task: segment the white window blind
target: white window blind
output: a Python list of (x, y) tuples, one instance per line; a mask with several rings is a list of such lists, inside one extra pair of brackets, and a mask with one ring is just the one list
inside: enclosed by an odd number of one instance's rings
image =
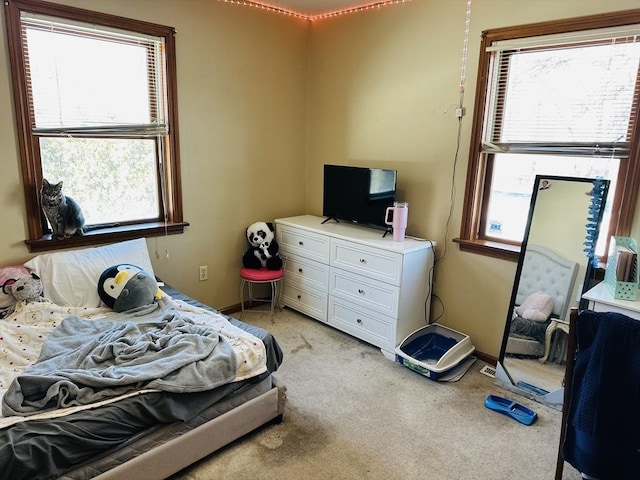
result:
[(491, 70), (493, 90), (489, 96), (483, 140), (483, 151), (491, 153), (529, 153), (560, 154), (576, 156), (608, 156), (627, 157), (629, 152), (629, 141), (639, 101), (640, 25), (526, 38), (493, 43), (487, 50), (491, 52)]
[(165, 95), (164, 38), (156, 37), (43, 16), (22, 13), (21, 20), (22, 39), (24, 47), (28, 97), (31, 123), (34, 134), (52, 136), (50, 135), (141, 137), (163, 135), (167, 133)]

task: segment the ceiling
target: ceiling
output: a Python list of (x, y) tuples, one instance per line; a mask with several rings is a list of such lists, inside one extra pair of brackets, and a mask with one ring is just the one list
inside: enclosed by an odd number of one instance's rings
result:
[(254, 3), (270, 6), (301, 16), (310, 18), (352, 9), (360, 7), (390, 3), (399, 3), (407, 0), (310, 0), (254, 0)]

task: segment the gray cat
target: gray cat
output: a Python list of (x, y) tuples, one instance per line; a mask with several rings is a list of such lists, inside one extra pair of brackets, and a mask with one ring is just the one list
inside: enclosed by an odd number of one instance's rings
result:
[(78, 203), (70, 197), (63, 194), (62, 191), (63, 181), (53, 185), (44, 178), (41, 193), (41, 199), (42, 207), (46, 217), (50, 224), (55, 238), (68, 238), (74, 235), (84, 235), (84, 225), (85, 221), (84, 216)]

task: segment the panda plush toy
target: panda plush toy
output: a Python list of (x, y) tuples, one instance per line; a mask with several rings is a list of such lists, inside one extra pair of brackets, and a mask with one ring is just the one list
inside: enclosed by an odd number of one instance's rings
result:
[(46, 300), (43, 296), (43, 283), (39, 276), (32, 272), (31, 272), (29, 276), (18, 278), (9, 288), (11, 293), (18, 302), (23, 301), (26, 303), (39, 302), (43, 302)]
[(281, 257), (279, 255), (279, 247), (276, 241), (273, 224), (269, 222), (256, 222), (249, 226), (246, 231), (246, 237), (250, 245), (249, 249), (243, 254), (243, 267), (254, 269), (266, 268), (269, 270), (279, 270), (283, 264)]

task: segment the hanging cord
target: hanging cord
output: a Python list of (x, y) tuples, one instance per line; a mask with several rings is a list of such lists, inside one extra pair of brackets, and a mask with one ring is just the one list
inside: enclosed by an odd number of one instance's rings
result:
[(437, 322), (443, 317), (445, 309), (444, 308), (444, 304), (442, 300), (439, 296), (434, 293), (433, 295), (432, 293), (432, 301), (433, 299), (437, 300), (440, 305), (441, 309), (441, 311), (439, 315), (435, 317), (432, 321), (429, 322), (429, 324), (432, 324)]
[[(166, 164), (165, 160), (166, 156), (166, 149), (165, 140), (162, 136), (158, 138), (158, 144), (161, 151), (159, 166), (161, 182), (160, 181), (161, 193), (161, 197), (163, 213), (164, 227), (165, 249), (164, 255), (165, 259), (169, 259), (168, 240), (168, 224), (167, 201), (166, 169)], [(156, 248), (156, 257), (160, 257)]]
[[(432, 240), (427, 240), (430, 244), (430, 248), (433, 253), (434, 257), (434, 261), (428, 272), (427, 290), (425, 298), (424, 307), (424, 319), (429, 318), (429, 312), (430, 298), (436, 295), (432, 293), (432, 288), (433, 274), (436, 262), (435, 247)], [(425, 323), (429, 324), (433, 322), (427, 320)]]
[(468, 57), (468, 46), (470, 27), (471, 6), (472, 0), (467, 0), (464, 35), (462, 54), (460, 83), (459, 84), (459, 98), (456, 110), (456, 116), (458, 120), (455, 149), (451, 179), (450, 200), (450, 207), (445, 227), (444, 244), (444, 252), (438, 260), (444, 259), (447, 253), (448, 243), (449, 229), (455, 203), (455, 197), (456, 191), (455, 180), (461, 142), (462, 120), (464, 113), (464, 100), (466, 76), (466, 72)]
[[(455, 180), (461, 142), (462, 120), (464, 113), (464, 99), (468, 53), (468, 46), (470, 27), (471, 5), (473, 0), (467, 0), (461, 66), (461, 73), (459, 87), (459, 97), (456, 112), (456, 116), (458, 121), (451, 179), (450, 198), (450, 205), (447, 220), (445, 226), (443, 254), (439, 257), (436, 257), (434, 248), (434, 264), (429, 273), (431, 279), (436, 264), (445, 258), (448, 250), (448, 243), (449, 229), (455, 203), (455, 197), (456, 191)], [(445, 306), (443, 300), (434, 293), (430, 296), (436, 299), (440, 304), (442, 309), (440, 314), (428, 323), (434, 323), (445, 315)], [(426, 303), (425, 305), (425, 315), (426, 313)]]

